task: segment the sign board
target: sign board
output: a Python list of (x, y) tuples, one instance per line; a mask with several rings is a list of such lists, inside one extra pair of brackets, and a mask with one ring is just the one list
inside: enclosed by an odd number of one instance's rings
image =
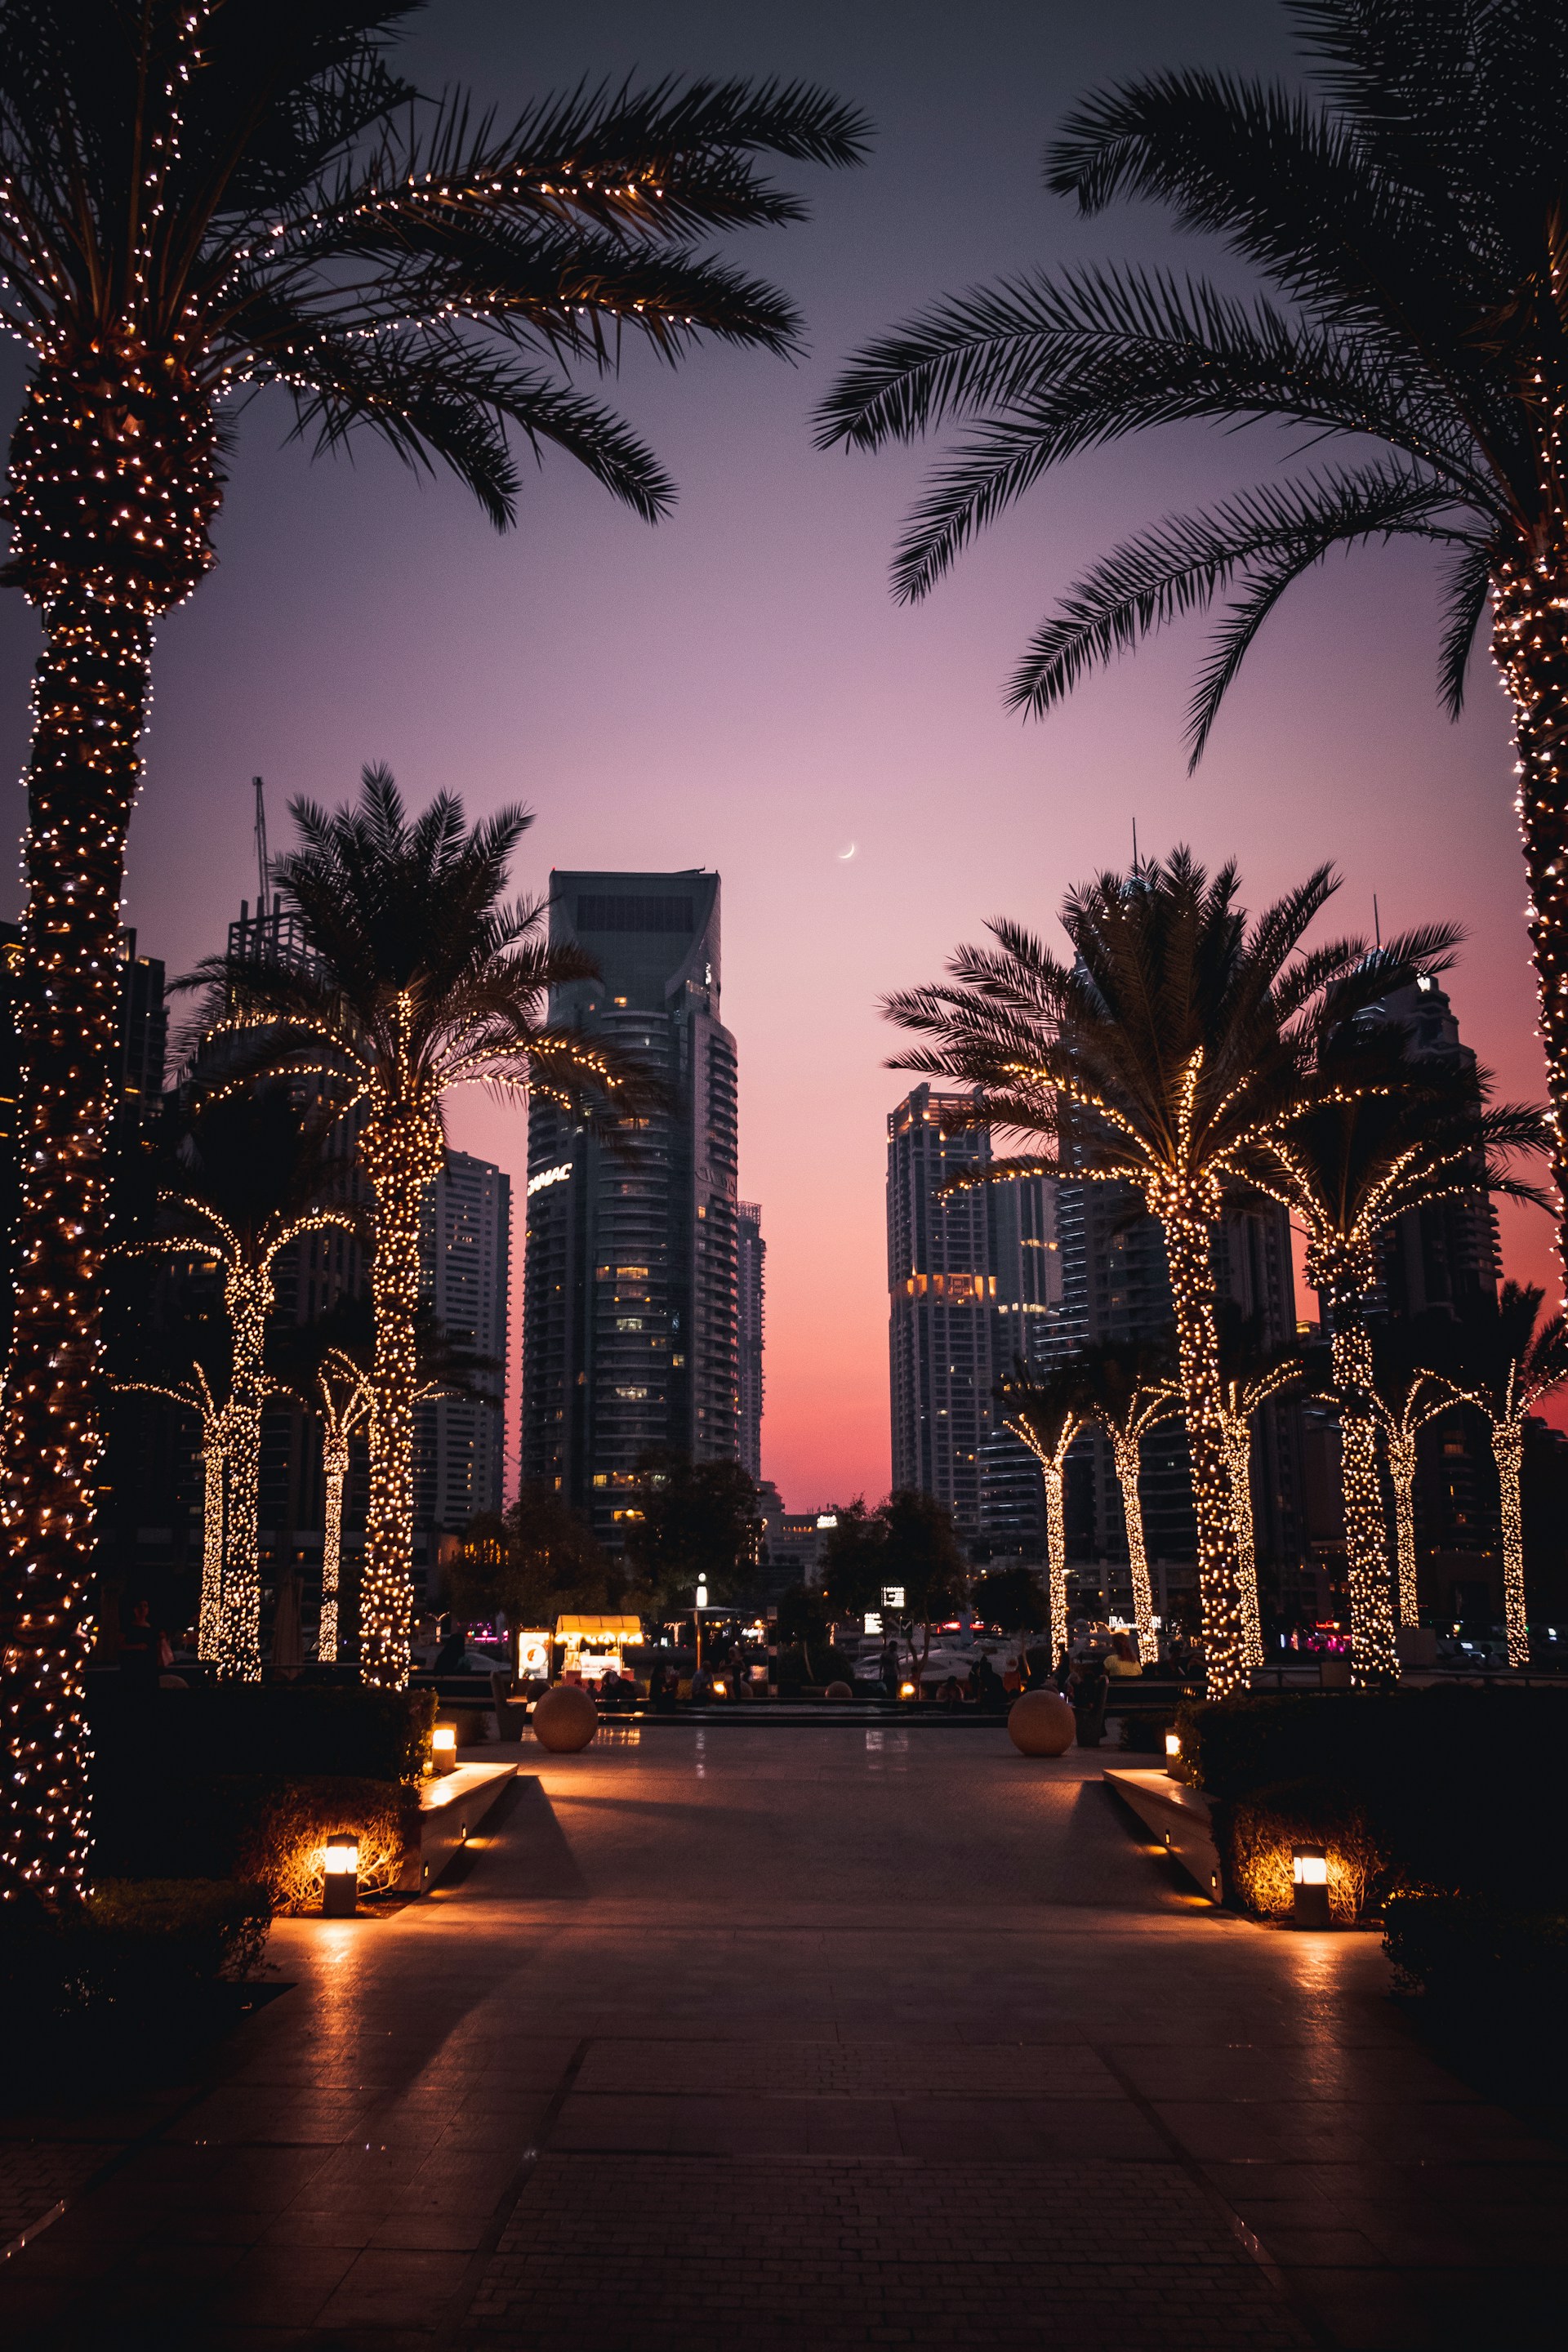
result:
[(881, 1597), (884, 1608), (897, 1612), (905, 1607), (905, 1588), (900, 1585), (887, 1585), (882, 1588)]
[(864, 1616), (863, 1624), (864, 1633), (867, 1636), (880, 1634), (882, 1631), (882, 1617), (879, 1612), (867, 1612)]
[(517, 1672), (521, 1678), (549, 1680), (552, 1636), (547, 1629), (519, 1629), (516, 1636), (518, 1658)]

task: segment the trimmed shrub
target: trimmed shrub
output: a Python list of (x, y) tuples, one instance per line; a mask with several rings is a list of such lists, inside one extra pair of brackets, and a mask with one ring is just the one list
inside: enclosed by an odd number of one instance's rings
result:
[(86, 1903), (92, 1948), (122, 1958), (140, 1953), (153, 1960), (164, 1975), (184, 1974), (201, 1980), (243, 1980), (258, 1974), (264, 1958), (272, 1908), (263, 1885), (245, 1880), (173, 1879), (132, 1881), (109, 1879), (94, 1887)]
[(0, 1995), (8, 2016), (25, 2021), (26, 2036), (40, 2037), (13, 2054), (27, 2072), (56, 2060), (55, 2039), (62, 2031), (120, 2024), (132, 2029), (185, 2020), (195, 2001), (218, 1982), (253, 1978), (262, 1964), (272, 1907), (265, 1889), (230, 1880), (101, 1882), (84, 1903), (57, 1913), (18, 1899), (0, 1906)]
[(297, 1913), (319, 1909), (322, 1896), (326, 1840), (336, 1833), (353, 1833), (359, 1840), (358, 1882), (362, 1893), (391, 1893), (399, 1883), (406, 1857), (417, 1843), (419, 1806), (416, 1790), (383, 1781), (320, 1779), (283, 1782), (269, 1788), (238, 1838), (237, 1853), (243, 1868), (266, 1887), (277, 1910)]
[(1491, 1896), (1414, 1890), (1393, 1895), (1385, 1906), (1384, 1947), (1394, 1967), (1397, 1989), (1463, 2007), (1468, 2015), (1504, 1998), (1521, 2007), (1548, 2009), (1555, 2021), (1568, 1990), (1568, 1910), (1530, 1909), (1502, 1904)]
[(1352, 1790), (1339, 1784), (1302, 1780), (1260, 1790), (1216, 1808), (1215, 1827), (1227, 1888), (1255, 1916), (1289, 1916), (1294, 1908), (1293, 1848), (1297, 1843), (1321, 1844), (1326, 1851), (1330, 1912), (1338, 1925), (1353, 1925), (1381, 1895), (1390, 1862), (1363, 1803)]

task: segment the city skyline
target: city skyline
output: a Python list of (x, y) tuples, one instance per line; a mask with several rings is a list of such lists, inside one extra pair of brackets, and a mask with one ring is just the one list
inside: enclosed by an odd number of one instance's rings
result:
[[(455, 487), (415, 484), (384, 454), (310, 466), (266, 398), (242, 420), (211, 581), (162, 628), (147, 782), (132, 829), (125, 919), (174, 973), (188, 969), (253, 873), (251, 775), (265, 773), (279, 844), (288, 797), (346, 798), (364, 757), (386, 756), (417, 803), (451, 785), (476, 814), (518, 796), (537, 809), (513, 886), (539, 891), (551, 866), (707, 865), (727, 877), (729, 1014), (751, 1057), (741, 1190), (768, 1209), (769, 1386), (765, 1470), (795, 1507), (889, 1485), (882, 1218), (884, 1118), (900, 1095), (878, 995), (934, 976), (952, 947), (1002, 912), (1051, 933), (1063, 889), (1131, 853), (1188, 839), (1212, 865), (1235, 853), (1254, 907), (1328, 856), (1347, 877), (1329, 928), (1384, 926), (1454, 915), (1470, 932), (1448, 994), (1503, 1096), (1538, 1099), (1542, 1086), (1501, 695), (1478, 661), (1466, 719), (1451, 729), (1432, 692), (1436, 580), (1412, 550), (1364, 555), (1294, 592), (1262, 635), (1196, 777), (1186, 780), (1180, 729), (1197, 641), (1184, 627), (1027, 727), (1003, 710), (999, 685), (1019, 644), (1080, 563), (1136, 522), (1260, 470), (1268, 439), (1181, 431), (1083, 460), (994, 530), (921, 609), (896, 609), (886, 593), (889, 552), (929, 457), (826, 458), (810, 448), (810, 412), (847, 350), (937, 290), (1075, 256), (1200, 258), (1138, 207), (1087, 225), (1039, 187), (1038, 153), (1072, 100), (1132, 60), (1298, 73), (1279, 11), (1128, 5), (1112, 23), (1028, 21), (983, 0), (961, 50), (935, 8), (910, 7), (902, 42), (825, 1), (779, 16), (672, 0), (657, 22), (618, 0), (581, 21), (512, 26), (479, 4), (431, 14), (409, 55), (431, 85), (468, 75), (504, 111), (540, 91), (630, 68), (803, 73), (866, 105), (879, 127), (871, 167), (829, 179), (800, 172), (815, 219), (784, 237), (742, 240), (741, 265), (778, 275), (805, 307), (812, 356), (798, 368), (709, 350), (677, 379), (629, 365), (616, 394), (680, 478), (682, 503), (650, 532), (561, 457), (525, 478), (521, 530), (496, 539)], [(36, 622), (15, 597), (0, 601), (0, 679), (12, 764), (23, 760)], [(452, 1105), (452, 1141), (524, 1179), (524, 1120), (476, 1093)], [(1504, 1209), (1505, 1264), (1557, 1289), (1546, 1218)], [(938, 119), (945, 168), (930, 168)]]

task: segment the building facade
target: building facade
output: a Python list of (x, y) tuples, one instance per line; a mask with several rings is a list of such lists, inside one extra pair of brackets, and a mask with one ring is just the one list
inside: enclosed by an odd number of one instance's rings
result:
[(992, 1159), (989, 1129), (958, 1124), (970, 1107), (968, 1097), (938, 1094), (921, 1085), (889, 1114), (887, 1196), (893, 1486), (931, 1494), (951, 1509), (959, 1530), (973, 1540), (987, 1534), (987, 1495), (1005, 1495), (1004, 1535), (1015, 1538), (1022, 1523), (1044, 1526), (1037, 1478), (1017, 1441), (996, 1430), (993, 1399), (996, 1379), (1020, 1360), (1031, 1368), (1045, 1360), (1061, 1291), (1054, 1184), (1039, 1179), (1006, 1184), (980, 1184), (942, 1198), (942, 1186), (984, 1169)]
[(764, 1394), (765, 1242), (762, 1231), (761, 1205), (741, 1202), (737, 1206), (738, 1356), (739, 1363), (739, 1460), (755, 1483), (762, 1480), (762, 1425)]
[(489, 1364), (469, 1376), (478, 1394), (424, 1400), (416, 1408), (414, 1462), (416, 1520), (423, 1528), (458, 1534), (479, 1513), (499, 1513), (503, 1504), (505, 1391), (510, 1305), (511, 1213), (510, 1180), (497, 1165), (468, 1154), (449, 1150), (444, 1171), (426, 1195), (421, 1223), (421, 1289), (452, 1346)]
[(738, 1064), (735, 1040), (721, 1021), (721, 888), (718, 876), (694, 869), (672, 873), (557, 872), (552, 876), (551, 940), (577, 944), (595, 959), (601, 976), (554, 992), (549, 1017), (614, 1043), (659, 1082), (663, 1100), (602, 1134), (536, 1092), (530, 1108), (521, 1453), (524, 1480), (546, 1484), (591, 1517), (602, 1540), (619, 1548), (637, 1461), (651, 1449), (668, 1449), (696, 1461), (742, 1459), (738, 1166)]

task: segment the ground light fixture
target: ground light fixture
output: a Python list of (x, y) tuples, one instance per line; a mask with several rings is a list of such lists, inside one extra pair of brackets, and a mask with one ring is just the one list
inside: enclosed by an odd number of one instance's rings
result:
[(1181, 1757), (1182, 1749), (1180, 1735), (1173, 1729), (1164, 1734), (1164, 1750), (1168, 1762), (1173, 1762)]
[(432, 1768), (436, 1773), (450, 1773), (456, 1767), (457, 1731), (454, 1725), (437, 1725), (432, 1731)]
[(343, 1833), (329, 1838), (325, 1846), (322, 1916), (332, 1917), (353, 1916), (356, 1911), (359, 1850), (358, 1836)]
[(1322, 1845), (1298, 1845), (1292, 1851), (1292, 1872), (1294, 1896), (1294, 1924), (1298, 1928), (1326, 1929), (1331, 1924), (1328, 1887), (1328, 1868), (1326, 1852)]
[(917, 1688), (914, 1683), (906, 1681), (901, 1683), (899, 1687), (899, 1696), (901, 1700), (913, 1700), (917, 1696)]

